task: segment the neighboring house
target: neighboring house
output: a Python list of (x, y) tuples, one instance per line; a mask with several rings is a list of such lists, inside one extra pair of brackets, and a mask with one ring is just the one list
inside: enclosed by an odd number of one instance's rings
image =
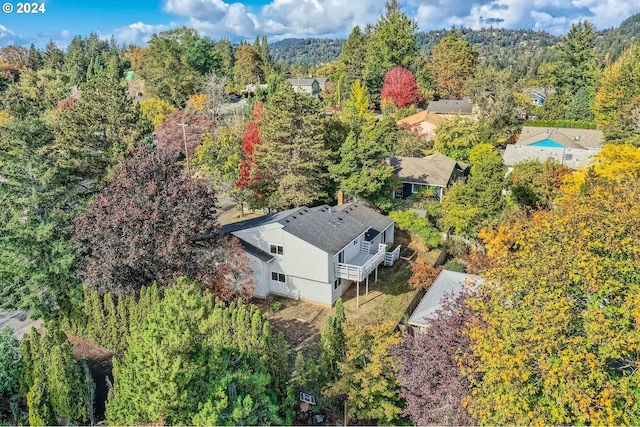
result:
[(532, 105), (538, 106), (542, 106), (547, 97), (551, 94), (556, 92), (554, 89), (546, 88), (533, 88), (525, 90), (525, 91), (531, 99)]
[(317, 79), (313, 78), (292, 78), (288, 80), (293, 87), (295, 91), (300, 92), (302, 91), (314, 97), (317, 97), (320, 91), (320, 85)]
[(428, 327), (427, 320), (433, 318), (437, 315), (437, 311), (442, 308), (445, 296), (448, 294), (454, 297), (458, 295), (464, 290), (465, 286), (472, 287), (480, 285), (485, 281), (477, 276), (445, 270), (442, 270), (432, 284), (416, 308), (411, 315), (407, 323), (420, 331), (425, 331)]
[(322, 91), (326, 90), (326, 83), (329, 79), (325, 77), (316, 77), (315, 79), (318, 81), (319, 85), (319, 89)]
[(331, 306), (349, 287), (353, 282), (368, 284), (369, 275), (374, 273), (377, 280), (377, 267), (383, 263), (392, 264), (399, 255), (399, 247), (392, 253), (385, 250), (394, 240), (394, 221), (365, 206), (354, 203), (350, 203), (331, 207), (327, 205), (313, 208), (302, 207), (222, 226), (219, 233), (237, 236), (250, 259), (256, 285), (255, 296), (262, 297), (273, 294), (309, 301), (320, 305)]
[(439, 153), (435, 153), (425, 157), (420, 158), (416, 157), (393, 157), (387, 160), (390, 165), (395, 167), (395, 171), (402, 184), (402, 189), (398, 192), (394, 194), (394, 198), (405, 198), (410, 196), (419, 192), (420, 188), (433, 187), (436, 191), (436, 198), (441, 201), (445, 190), (456, 181), (464, 179), (470, 165), (457, 161)]
[(433, 140), (435, 137), (435, 133), (437, 126), (447, 119), (442, 116), (426, 110), (420, 112), (405, 118), (397, 122), (398, 126), (408, 130), (413, 131), (424, 137), (428, 140)]
[(258, 89), (261, 89), (266, 90), (268, 86), (267, 84), (256, 84), (252, 83), (246, 85), (244, 95), (247, 96), (253, 96), (256, 94)]
[(444, 99), (430, 102), (427, 107), (427, 111), (446, 117), (450, 117), (456, 115), (472, 115), (474, 114), (472, 101), (466, 97), (461, 100), (456, 100)]
[(603, 148), (604, 138), (601, 130), (562, 128), (553, 128), (524, 126), (520, 137), (516, 143), (507, 145), (503, 158), (505, 165), (511, 168), (517, 163), (527, 160), (538, 160), (542, 163), (548, 159), (553, 160), (572, 169), (580, 169), (586, 167), (591, 161), (591, 157)]

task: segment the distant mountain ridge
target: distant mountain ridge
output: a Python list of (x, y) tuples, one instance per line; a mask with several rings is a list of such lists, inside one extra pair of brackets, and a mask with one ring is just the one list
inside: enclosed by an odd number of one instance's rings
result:
[[(543, 31), (488, 28), (477, 30), (466, 28), (460, 28), (461, 36), (478, 49), (480, 56), (500, 68), (515, 67), (518, 71), (535, 66), (545, 60), (552, 59), (554, 54), (549, 48), (561, 40), (561, 36), (555, 36)], [(309, 38), (299, 39), (290, 38), (269, 44), (272, 58), (294, 65), (317, 66), (335, 61), (340, 54), (345, 39), (323, 39)], [(604, 58), (608, 61), (613, 61), (634, 42), (640, 42), (640, 14), (636, 14), (624, 20), (618, 28), (602, 30), (597, 33), (596, 47), (599, 57)], [(416, 34), (418, 49), (428, 56), (438, 42), (451, 30), (441, 29)]]

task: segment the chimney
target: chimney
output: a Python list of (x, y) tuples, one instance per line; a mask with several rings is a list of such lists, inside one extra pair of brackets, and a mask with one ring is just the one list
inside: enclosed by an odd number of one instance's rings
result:
[(342, 190), (339, 190), (337, 194), (337, 203), (338, 205), (342, 205), (344, 202), (344, 194)]

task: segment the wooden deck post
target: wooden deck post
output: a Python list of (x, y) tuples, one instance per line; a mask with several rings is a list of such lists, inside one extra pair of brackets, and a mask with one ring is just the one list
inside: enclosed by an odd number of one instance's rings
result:
[(378, 280), (378, 266), (376, 266), (375, 273), (375, 282), (379, 281)]
[(365, 295), (368, 295), (369, 285), (369, 276), (367, 276), (366, 281), (366, 291)]
[(356, 306), (358, 309), (359, 305), (359, 288), (360, 282), (358, 282), (360, 281), (356, 282), (357, 289), (356, 302)]

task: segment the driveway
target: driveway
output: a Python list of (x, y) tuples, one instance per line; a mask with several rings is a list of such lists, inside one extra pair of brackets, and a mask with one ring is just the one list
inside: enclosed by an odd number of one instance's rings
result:
[(0, 330), (7, 326), (11, 328), (14, 332), (14, 336), (18, 339), (21, 339), (25, 333), (28, 333), (33, 326), (37, 329), (41, 327), (41, 320), (37, 320), (35, 321), (29, 318), (27, 313), (23, 311), (15, 311), (11, 312), (0, 312)]

